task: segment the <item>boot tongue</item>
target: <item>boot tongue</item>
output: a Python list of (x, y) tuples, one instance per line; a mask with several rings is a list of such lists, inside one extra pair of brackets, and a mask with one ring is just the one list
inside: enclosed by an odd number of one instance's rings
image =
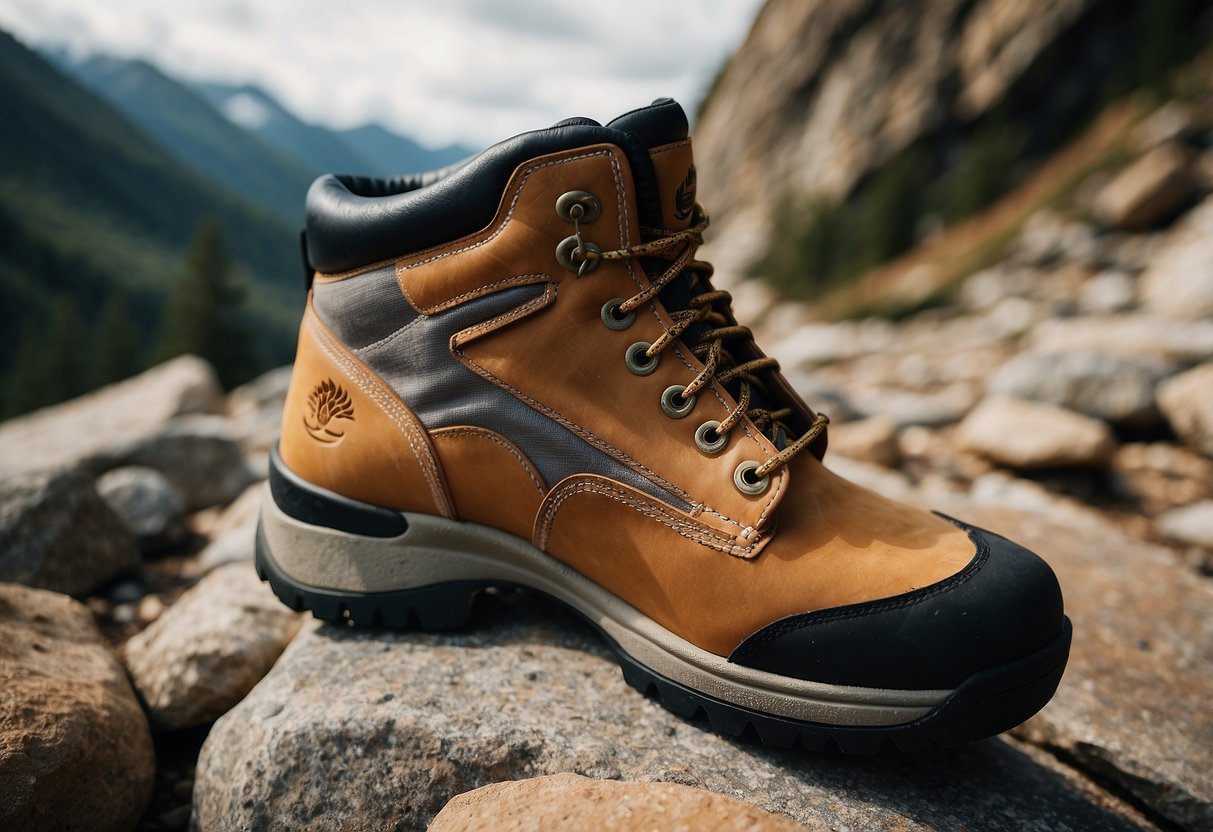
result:
[(694, 213), (696, 178), (687, 117), (681, 106), (670, 98), (657, 99), (651, 105), (628, 112), (608, 123), (608, 127), (633, 134), (649, 149), (654, 169), (663, 227), (672, 230), (682, 230), (690, 226)]

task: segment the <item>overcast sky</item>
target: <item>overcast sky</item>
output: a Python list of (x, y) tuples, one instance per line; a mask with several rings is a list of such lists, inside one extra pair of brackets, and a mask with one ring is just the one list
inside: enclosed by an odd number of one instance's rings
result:
[(31, 45), (66, 46), (75, 53), (99, 52), (147, 59), (176, 77), (261, 85), (302, 118), (336, 127), (350, 127), (373, 119), (431, 145), (455, 142), (479, 146), (577, 114), (605, 120), (665, 94), (680, 100), (691, 115), (719, 66), (744, 37), (762, 0), (614, 0), (592, 3), (569, 0), (127, 0), (0, 0), (0, 25)]

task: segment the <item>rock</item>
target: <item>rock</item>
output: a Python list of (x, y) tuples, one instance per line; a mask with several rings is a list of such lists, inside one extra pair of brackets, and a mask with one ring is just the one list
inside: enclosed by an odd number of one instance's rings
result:
[(174, 417), (186, 414), (216, 412), (222, 405), (222, 392), (213, 369), (202, 359), (192, 356), (181, 356), (124, 381), (109, 385), (84, 396), (0, 424), (0, 477), (43, 468), (74, 467), (113, 446), (123, 444), (131, 437), (155, 430)]
[(1115, 441), (1106, 424), (1054, 405), (1000, 397), (986, 399), (965, 418), (958, 428), (956, 437), (959, 447), (985, 457), (1001, 465), (1020, 470), (1038, 470), (1069, 467), (1099, 467), (1108, 462), (1115, 448)]
[(11, 581), (83, 597), (124, 573), (136, 569), (142, 560), (133, 536), (125, 524), (98, 495), (91, 477), (79, 472), (65, 470), (34, 473), (0, 483), (0, 581)]
[(1085, 351), (1136, 358), (1147, 357), (1187, 364), (1196, 363), (1213, 358), (1213, 321), (1177, 321), (1152, 315), (1131, 314), (1111, 316), (1096, 316), (1068, 319), (1051, 319), (1043, 321), (1033, 329), (1029, 338), (1031, 348), (1041, 352)]
[(166, 477), (154, 468), (129, 466), (110, 470), (98, 478), (96, 485), (99, 494), (127, 525), (144, 551), (153, 551), (177, 544), (185, 538), (184, 516), (181, 498)]
[(1155, 390), (1159, 382), (1176, 369), (1174, 365), (1157, 359), (1129, 358), (1086, 352), (1047, 353), (1043, 352), (1025, 352), (1006, 363), (991, 376), (987, 388), (988, 394), (1055, 404), (1110, 423), (1137, 426), (1148, 426), (1158, 423), (1161, 418), (1155, 403)]
[(282, 415), (292, 370), (292, 366), (284, 366), (267, 372), (250, 382), (235, 389), (229, 394), (227, 412), (232, 422), (234, 435), (246, 450), (265, 449), (277, 442), (280, 432)]
[(172, 729), (191, 727), (213, 721), (239, 702), (270, 668), (297, 631), (301, 617), (279, 602), (249, 564), (235, 564), (216, 569), (125, 645), (125, 658), (136, 688), (146, 704), (149, 716), (156, 727)]
[(1137, 141), (1141, 150), (1148, 150), (1168, 142), (1182, 142), (1194, 137), (1199, 132), (1200, 126), (1192, 107), (1185, 102), (1175, 100), (1165, 103), (1142, 122), (1135, 131)]
[(908, 478), (899, 472), (871, 463), (844, 457), (830, 450), (825, 460), (826, 467), (843, 478), (893, 499), (904, 500), (909, 498), (913, 490), (912, 486)]
[(256, 518), (224, 533), (215, 539), (200, 552), (190, 570), (194, 575), (201, 575), (226, 564), (252, 562), (255, 556)]
[(983, 830), (1067, 830), (1140, 828), (1111, 797), (1079, 783), (1047, 755), (998, 740), (968, 746), (923, 759), (899, 754), (844, 759), (835, 754), (764, 748), (752, 741), (728, 740), (674, 715), (627, 687), (603, 643), (578, 619), (532, 596), (489, 594), (478, 607), (475, 630), (453, 634), (398, 633), (331, 626), (304, 629), (251, 694), (215, 724), (202, 749), (195, 778), (194, 818), (198, 828), (210, 831), (314, 825), (320, 816), (329, 829), (423, 829), (451, 797), (493, 782), (572, 771), (596, 778), (674, 782), (734, 797), (812, 828), (904, 830), (973, 828), (975, 795), (980, 795)]
[(65, 596), (10, 584), (0, 584), (0, 796), (0, 828), (15, 830), (85, 829), (96, 830), (126, 830), (134, 827), (151, 794), (155, 764), (149, 727), (123, 670), (104, 644), (88, 610)]
[(1158, 404), (1177, 434), (1187, 443), (1209, 456), (1213, 456), (1213, 362), (1200, 366), (1169, 379), (1160, 386), (1158, 392)]
[(1065, 594), (1066, 611), (1073, 621), (1074, 638), (1069, 665), (1054, 700), (1015, 734), (1059, 753), (1099, 779), (1115, 783), (1142, 804), (1184, 829), (1207, 830), (1213, 827), (1213, 720), (1213, 637), (1213, 584), (1176, 564), (1170, 551), (1113, 531), (1104, 520), (1077, 517), (1058, 522), (1037, 513), (975, 507), (962, 501), (937, 505), (942, 510), (1011, 537), (1045, 556), (1056, 571)]
[(1013, 262), (1038, 267), (1055, 267), (1058, 263), (1089, 265), (1098, 261), (1099, 246), (1096, 230), (1087, 223), (1065, 219), (1050, 211), (1040, 211), (1029, 217), (1012, 247), (1011, 256)]
[(1169, 510), (1157, 518), (1157, 523), (1161, 531), (1172, 540), (1213, 549), (1213, 499), (1205, 501)]
[(960, 421), (976, 402), (977, 394), (967, 385), (953, 385), (937, 391), (922, 393), (896, 389), (875, 387), (861, 387), (848, 391), (852, 402), (859, 413), (869, 417), (880, 415), (890, 419), (900, 428), (911, 426), (941, 426)]
[(1116, 270), (1105, 270), (1086, 281), (1082, 287), (1078, 302), (1081, 311), (1087, 314), (1098, 314), (1122, 312), (1134, 308), (1137, 304), (1137, 289), (1135, 280), (1125, 272)]
[(842, 422), (853, 419), (857, 416), (854, 407), (847, 396), (843, 391), (824, 381), (814, 373), (795, 370), (786, 370), (784, 375), (797, 394), (817, 412), (825, 413), (835, 421)]
[(1151, 149), (1124, 169), (1100, 191), (1093, 206), (1094, 215), (1107, 225), (1128, 230), (1141, 230), (1170, 219), (1190, 199), (1194, 184), (1191, 152), (1178, 143), (1168, 142)]
[(120, 466), (136, 465), (153, 468), (164, 474), (181, 496), (186, 513), (217, 505), (225, 505), (239, 496), (257, 478), (249, 466), (225, 419), (207, 415), (195, 415), (176, 418), (153, 430), (100, 450), (84, 464), (98, 473)]
[(221, 511), (211, 532), (213, 536), (218, 537), (226, 535), (230, 531), (251, 524), (255, 524), (259, 516), (266, 487), (262, 481), (249, 486), (238, 498)]
[(1163, 316), (1184, 320), (1206, 320), (1213, 316), (1213, 197), (1206, 200), (1189, 214), (1175, 231), (1171, 233), (1141, 278), (1141, 295), (1146, 310)]
[(897, 334), (895, 328), (886, 321), (865, 320), (830, 324), (811, 324), (796, 328), (780, 340), (772, 344), (768, 354), (778, 359), (782, 365), (795, 369), (833, 362), (887, 349), (893, 346)]
[(1101, 49), (1128, 49), (1130, 33), (1110, 34), (1088, 0), (965, 3), (960, 0), (916, 0), (888, 7), (866, 0), (826, 3), (775, 0), (765, 3), (745, 40), (722, 70), (701, 110), (695, 135), (702, 201), (714, 215), (712, 258), (723, 276), (740, 274), (763, 254), (773, 223), (789, 201), (802, 203), (816, 195), (844, 198), (918, 141), (961, 153), (978, 117), (1002, 106), (1013, 113), (1027, 143), (1054, 146), (1058, 138), (1046, 134), (1058, 111), (1091, 113), (1101, 104), (1089, 75), (1100, 73), (1085, 57)]
[(1213, 461), (1189, 450), (1169, 443), (1158, 442), (1149, 444), (1139, 443), (1127, 444), (1118, 449), (1113, 459), (1112, 469), (1116, 477), (1116, 489), (1121, 496), (1137, 501), (1147, 515), (1153, 516), (1166, 510), (1213, 498)]
[(602, 781), (567, 773), (524, 780), (493, 784), (454, 797), (442, 810), (429, 827), (430, 832), (469, 832), (491, 828), (497, 832), (529, 832), (537, 829), (560, 830), (602, 830), (606, 832), (629, 832), (640, 830), (752, 830), (756, 832), (804, 832), (804, 827), (740, 801), (702, 790), (670, 783)]
[(862, 420), (831, 425), (828, 432), (830, 452), (852, 459), (888, 468), (896, 467), (901, 457), (896, 424), (885, 416), (876, 416)]

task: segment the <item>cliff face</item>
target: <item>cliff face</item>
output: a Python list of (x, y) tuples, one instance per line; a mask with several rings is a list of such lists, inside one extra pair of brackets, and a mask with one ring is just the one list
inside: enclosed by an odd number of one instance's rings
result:
[(1055, 148), (1111, 95), (1130, 89), (1167, 62), (1168, 36), (1151, 36), (1198, 14), (1201, 4), (1170, 0), (1154, 3), (1111, 3), (1089, 0), (769, 0), (744, 43), (724, 69), (705, 105), (696, 133), (702, 198), (717, 221), (711, 255), (729, 280), (761, 254), (778, 207), (814, 194), (849, 201), (881, 167), (917, 143), (925, 158), (915, 189), (946, 188), (949, 173), (960, 167), (984, 124), (1015, 139), (1001, 157), (971, 161), (975, 168), (1007, 167), (1004, 187), (1036, 159)]

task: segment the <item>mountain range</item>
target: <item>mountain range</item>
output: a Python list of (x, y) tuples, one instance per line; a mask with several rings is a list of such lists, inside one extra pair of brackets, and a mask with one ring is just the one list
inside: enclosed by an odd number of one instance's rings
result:
[(166, 297), (184, 273), (184, 255), (204, 218), (213, 218), (220, 227), (226, 249), (248, 291), (245, 312), (267, 366), (291, 359), (294, 328), (303, 297), (299, 288), (298, 235), (305, 191), (315, 175), (330, 170), (382, 174), (438, 167), (467, 155), (466, 148), (454, 147), (431, 151), (376, 124), (350, 130), (331, 130), (299, 120), (265, 92), (256, 88), (184, 83), (145, 62), (98, 56), (74, 61), (61, 54), (40, 54), (0, 31), (0, 97), (6, 113), (0, 123), (0, 286), (7, 302), (0, 304), (0, 407), (17, 361), (22, 335), (43, 329), (53, 307), (66, 301), (77, 310), (82, 326), (91, 331), (107, 298), (116, 291), (126, 298), (131, 323), (146, 348), (154, 343)]

